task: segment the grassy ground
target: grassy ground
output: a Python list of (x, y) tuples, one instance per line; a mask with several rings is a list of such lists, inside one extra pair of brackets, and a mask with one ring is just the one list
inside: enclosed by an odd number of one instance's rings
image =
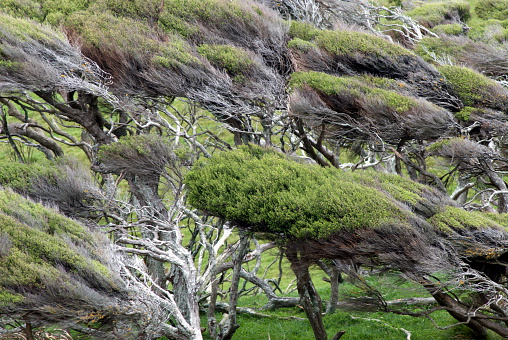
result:
[[(385, 340), (408, 339), (409, 331), (411, 335), (410, 340), (446, 340), (450, 339), (461, 340), (471, 340), (475, 338), (466, 326), (458, 326), (446, 329), (440, 329), (434, 325), (432, 321), (422, 317), (418, 318), (390, 313), (378, 312), (365, 312), (338, 310), (335, 314), (324, 316), (324, 322), (330, 339), (339, 330), (347, 331), (340, 339), (363, 340), (381, 339)], [(238, 322), (241, 326), (236, 332), (233, 338), (237, 340), (306, 340), (314, 338), (312, 330), (301, 307), (285, 308), (274, 311), (257, 310), (261, 313), (272, 317), (256, 317), (239, 314)], [(366, 277), (368, 283), (380, 291), (386, 300), (392, 300), (410, 297), (428, 297), (429, 295), (420, 287), (404, 281), (394, 275), (385, 275), (381, 276), (373, 274)], [(330, 285), (321, 279), (327, 275), (316, 267), (311, 270), (314, 283), (323, 300), (329, 300)], [(282, 262), (283, 273), (280, 288), (288, 293), (283, 296), (298, 296), (295, 290), (291, 291), (294, 276), (286, 260)], [(238, 304), (242, 307), (261, 308), (267, 301), (264, 294), (260, 294), (241, 297)], [(339, 287), (340, 299), (365, 295), (359, 288), (345, 280)], [(433, 318), (438, 326), (443, 328), (457, 323), (447, 312), (438, 312), (433, 314)], [(272, 250), (262, 258), (261, 274), (277, 254), (278, 250)], [(279, 275), (276, 264), (268, 269), (266, 278), (275, 278)], [(489, 340), (503, 339), (490, 332)], [(290, 317), (301, 318), (305, 320), (289, 320), (281, 319)], [(203, 327), (206, 327), (206, 318), (202, 317)], [(208, 335), (204, 333), (204, 339), (211, 339)], [(219, 321), (222, 315), (217, 315)]]

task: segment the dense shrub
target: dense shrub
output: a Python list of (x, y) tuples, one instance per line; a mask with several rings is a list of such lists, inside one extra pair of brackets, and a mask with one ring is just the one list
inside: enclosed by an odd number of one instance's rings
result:
[(503, 20), (508, 19), (508, 0), (483, 0), (476, 3), (475, 11), (478, 17), (486, 20), (490, 19), (494, 19)]
[(45, 323), (88, 322), (94, 319), (86, 316), (96, 312), (106, 319), (113, 318), (118, 311), (117, 298), (124, 296), (123, 285), (116, 273), (112, 259), (103, 256), (110, 251), (106, 237), (91, 232), (76, 222), (60, 215), (56, 212), (25, 199), (9, 190), (0, 189), (0, 269), (2, 273), (0, 277), (0, 313), (7, 313), (14, 317), (26, 316), (26, 310), (37, 311), (30, 314), (30, 320)]
[(448, 20), (452, 20), (458, 19), (464, 22), (470, 18), (470, 6), (468, 2), (459, 0), (460, 1), (436, 2), (428, 2), (416, 7), (407, 13), (407, 14), (427, 27), (433, 27), (442, 23)]
[(505, 110), (508, 106), (508, 91), (498, 83), (468, 68), (464, 67), (448, 65), (440, 67), (438, 69), (452, 85), (457, 92), (460, 98), (463, 102), (465, 106), (480, 107), (485, 107), (494, 109)]

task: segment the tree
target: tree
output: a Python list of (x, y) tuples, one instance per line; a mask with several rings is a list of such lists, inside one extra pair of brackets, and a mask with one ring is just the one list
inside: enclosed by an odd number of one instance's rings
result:
[[(124, 280), (153, 299), (149, 304), (170, 325), (153, 331), (140, 325), (140, 333), (178, 338), (201, 338), (198, 309), (207, 309), (208, 330), (214, 339), (230, 338), (238, 326), (235, 317), (240, 278), (260, 286), (270, 300), (267, 307), (295, 305), (295, 299), (277, 296), (268, 281), (242, 266), (276, 244), (270, 242), (249, 250), (253, 235), (242, 229), (260, 226), (257, 221), (215, 213), (224, 219), (209, 216), (187, 204), (184, 176), (197, 160), (245, 143), (271, 146), (297, 158), (324, 166), (351, 170), (347, 185), (358, 188), (357, 204), (382, 204), (392, 222), (412, 225), (418, 244), (399, 260), (395, 249), (379, 265), (395, 265), (408, 277), (424, 282), (431, 294), (461, 322), (468, 323), (479, 335), (485, 327), (505, 331), (485, 320), (505, 317), (492, 303), (498, 278), (478, 264), (495, 259), (503, 256), (504, 234), (496, 231), (504, 216), (465, 213), (446, 198), (447, 194), (465, 209), (506, 211), (506, 184), (504, 180), (507, 89), (471, 69), (449, 64), (463, 63), (493, 77), (503, 77), (506, 47), (467, 37), (472, 11), (464, 1), (426, 3), (413, 9), (374, 6), (364, 1), (305, 0), (271, 1), (180, 0), (162, 1), (71, 1), (13, 1), (0, 3), (0, 139), (10, 146), (14, 158), (25, 165), (2, 164), (0, 183), (30, 198), (60, 207), (60, 211), (87, 224), (108, 230), (127, 274)], [(319, 297), (314, 293), (307, 267), (316, 262), (334, 275), (348, 267), (333, 255), (313, 254), (319, 247), (315, 239), (331, 240), (330, 235), (318, 233), (328, 213), (334, 213), (336, 198), (344, 195), (329, 189), (336, 170), (296, 170), (285, 179), (289, 188), (298, 172), (324, 173), (322, 187), (296, 181), (317, 202), (322, 202), (318, 189), (330, 194), (328, 206), (306, 202), (313, 209), (305, 214), (292, 209), (300, 203), (289, 200), (283, 214), (266, 211), (263, 228), (280, 222), (280, 233), (292, 224), (303, 230), (301, 235), (289, 235), (287, 239), (306, 239), (305, 245), (287, 241), (283, 245), (300, 279), (299, 290), (307, 294), (306, 309), (319, 337), (324, 337), (319, 313)], [(450, 296), (429, 275), (437, 262), (416, 275), (405, 262), (424, 254), (442, 254), (444, 266), (464, 269), (451, 274), (449, 282), (465, 282), (474, 296), (487, 281), (492, 295), (478, 296), (473, 303)], [(229, 299), (229, 322), (214, 319), (219, 295), (217, 279), (230, 270), (234, 278)], [(94, 173), (63, 157), (78, 147)], [(409, 177), (413, 181), (431, 185), (441, 192), (384, 174), (357, 171), (368, 168)], [(40, 150), (51, 162), (33, 166), (27, 148)], [(490, 304), (494, 314), (469, 317), (460, 303), (479, 310)], [(384, 239), (376, 234), (364, 245), (377, 255)], [(257, 202), (254, 188), (241, 201), (246, 204)], [(464, 255), (464, 243), (480, 251), (473, 256)], [(363, 250), (359, 245), (350, 255), (358, 264)], [(238, 230), (243, 236), (231, 245), (227, 238)], [(360, 214), (351, 214), (352, 224), (364, 221)], [(326, 214), (314, 220), (308, 218), (321, 209)], [(393, 235), (414, 236), (397, 228)], [(432, 250), (423, 243), (439, 239)], [(482, 220), (480, 231), (470, 219)], [(410, 197), (398, 197), (394, 187)], [(425, 202), (415, 203), (424, 192)], [(437, 209), (437, 200), (448, 208)], [(390, 184), (378, 188), (381, 179)], [(320, 259), (331, 260), (326, 267)], [(441, 249), (454, 249), (455, 255)]]
[[(225, 152), (197, 164), (185, 179), (189, 188), (189, 203), (209, 213), (230, 221), (246, 231), (267, 234), (269, 238), (276, 238), (286, 255), (297, 278), (300, 299), (317, 339), (327, 339), (321, 316), (321, 300), (312, 283), (308, 268), (322, 259), (334, 260), (358, 266), (366, 265), (392, 269), (423, 285), (443, 308), (460, 322), (464, 322), (481, 337), (486, 336), (485, 327), (505, 336), (508, 331), (499, 321), (506, 321), (503, 310), (494, 300), (507, 298), (499, 283), (506, 270), (485, 259), (491, 254), (496, 260), (505, 256), (508, 233), (500, 226), (498, 216), (460, 210), (448, 197), (437, 191), (394, 175), (372, 174), (368, 172), (351, 173), (298, 163), (270, 150), (249, 146), (233, 151)], [(438, 273), (449, 275), (449, 280), (469, 288), (475, 302), (467, 302), (440, 288), (432, 277)], [(488, 287), (489, 293), (482, 297), (481, 285)], [(483, 311), (487, 306), (491, 311)]]

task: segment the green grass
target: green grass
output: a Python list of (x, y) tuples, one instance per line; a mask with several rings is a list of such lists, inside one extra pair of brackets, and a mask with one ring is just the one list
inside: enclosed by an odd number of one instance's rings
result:
[[(375, 340), (379, 339), (392, 340), (405, 339), (406, 335), (402, 329), (411, 332), (411, 340), (425, 340), (430, 339), (439, 340), (458, 339), (464, 340), (475, 339), (466, 326), (459, 326), (448, 329), (439, 329), (428, 319), (381, 312), (365, 312), (338, 310), (335, 314), (324, 316), (324, 323), (330, 338), (339, 330), (346, 330), (345, 335), (340, 339), (363, 340)], [(313, 333), (302, 308), (296, 307), (292, 308), (284, 308), (273, 311), (259, 310), (260, 313), (271, 315), (272, 317), (256, 317), (239, 314), (238, 321), (240, 327), (234, 335), (234, 339), (239, 340), (304, 340), (313, 339)], [(414, 296), (428, 296), (420, 288), (409, 283), (403, 283), (396, 277), (391, 275), (379, 277), (375, 275), (367, 278), (369, 283), (376, 283), (376, 287), (382, 287), (385, 298), (389, 300)], [(315, 285), (323, 300), (327, 300), (330, 291), (329, 284), (320, 279), (326, 275), (315, 267), (312, 271)], [(262, 307), (267, 301), (263, 294), (242, 297), (239, 302), (239, 306), (258, 308)], [(437, 324), (442, 327), (457, 323), (447, 312), (436, 312), (433, 316)], [(340, 298), (351, 295), (361, 295), (358, 288), (350, 283), (345, 282), (340, 285)], [(285, 288), (294, 278), (287, 262), (284, 261), (284, 273), (281, 286)], [(306, 320), (284, 320), (280, 317), (298, 317)], [(490, 333), (489, 340), (502, 339), (497, 335)], [(267, 255), (262, 263), (269, 263)], [(269, 276), (275, 275), (275, 271), (269, 271)], [(206, 321), (203, 316), (203, 327), (206, 327)], [(211, 339), (205, 332), (204, 339)], [(292, 292), (289, 296), (297, 296), (296, 292)], [(219, 320), (223, 316), (216, 314)]]

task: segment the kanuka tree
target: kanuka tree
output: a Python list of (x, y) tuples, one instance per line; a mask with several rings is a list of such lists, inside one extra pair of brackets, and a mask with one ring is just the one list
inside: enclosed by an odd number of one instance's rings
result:
[[(324, 258), (360, 266), (365, 265), (395, 270), (425, 287), (441, 306), (460, 322), (466, 323), (480, 337), (486, 337), (486, 329), (490, 329), (505, 337), (508, 333), (504, 323), (506, 319), (502, 306), (493, 301), (507, 300), (506, 292), (500, 284), (506, 273), (505, 267), (498, 262), (505, 257), (508, 234), (502, 224), (507, 216), (465, 211), (459, 208), (446, 196), (436, 190), (393, 175), (365, 172), (349, 172), (296, 162), (273, 150), (252, 146), (247, 146), (234, 151), (224, 152), (195, 165), (186, 177), (189, 193), (189, 203), (208, 213), (230, 221), (246, 232), (263, 233), (268, 239), (275, 239), (284, 250), (298, 281), (298, 290), (302, 304), (313, 329), (316, 339), (328, 339), (323, 325), (321, 300), (314, 287), (309, 272), (309, 266)], [(461, 282), (461, 288), (468, 289), (468, 297), (459, 298), (447, 289), (442, 289), (433, 277), (439, 273), (448, 278), (449, 282)]]

